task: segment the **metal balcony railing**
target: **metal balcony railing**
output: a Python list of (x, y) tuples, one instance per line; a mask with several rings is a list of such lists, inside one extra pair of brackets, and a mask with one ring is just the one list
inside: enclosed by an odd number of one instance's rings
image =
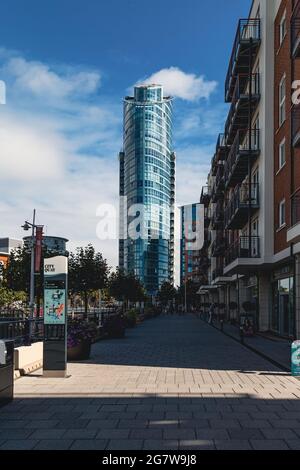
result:
[(216, 154), (217, 160), (222, 160), (225, 158), (227, 147), (227, 138), (226, 134), (222, 133), (220, 134), (219, 134), (216, 146)]
[[(232, 196), (228, 202), (225, 208), (224, 215), (225, 227), (229, 228), (228, 227), (232, 222), (234, 218), (240, 216), (240, 221), (241, 227), (233, 227), (236, 228), (242, 228), (245, 221), (245, 215), (247, 218), (247, 212), (250, 206), (251, 207), (256, 210), (259, 206), (259, 183), (251, 183), (250, 186), (247, 182), (242, 184), (236, 187)], [(243, 210), (243, 214), (238, 212)], [(239, 224), (238, 220), (236, 224)]]
[(219, 163), (216, 176), (216, 187), (217, 189), (221, 187), (224, 182), (224, 165)]
[(227, 266), (237, 259), (253, 259), (260, 258), (260, 238), (257, 236), (240, 236), (239, 239), (230, 246), (226, 254), (225, 261), (225, 265)]
[(216, 205), (213, 212), (212, 216), (212, 220), (211, 222), (212, 228), (216, 230), (221, 229), (223, 228), (224, 216), (224, 212), (223, 201), (221, 200), (219, 200)]
[[(258, 103), (260, 96), (260, 73), (253, 73), (251, 74), (239, 74), (236, 81), (234, 91), (233, 90), (232, 102), (227, 119), (225, 126), (225, 132), (227, 136), (230, 136), (231, 126), (238, 115), (239, 107), (239, 103), (241, 100), (246, 101), (246, 105), (248, 105), (246, 112), (251, 104), (253, 113), (255, 109), (255, 103)], [(246, 118), (246, 122), (248, 122), (249, 114), (248, 111), (246, 114), (244, 112)], [(244, 121), (243, 123), (241, 120), (242, 128), (245, 129)]]
[(226, 147), (226, 135), (224, 133), (220, 133), (218, 137), (216, 148), (217, 151), (218, 149)]
[(217, 236), (217, 237), (213, 242), (211, 246), (211, 253), (212, 257), (218, 257), (224, 255), (226, 247), (226, 241), (223, 235), (221, 236)]
[(291, 218), (292, 226), (297, 225), (299, 222), (300, 224), (300, 195), (298, 192), (298, 194), (292, 197), (291, 204)]
[(247, 57), (254, 51), (249, 50), (249, 45), (257, 46), (260, 42), (261, 38), (261, 25), (259, 17), (254, 19), (240, 19), (238, 25), (228, 69), (225, 85), (225, 90), (226, 102), (230, 97), (231, 81), (236, 72), (240, 64), (243, 68), (248, 65)]
[(212, 279), (213, 281), (220, 277), (222, 277), (224, 273), (223, 267), (221, 266), (219, 267), (217, 267), (212, 273)]
[(207, 269), (209, 268), (211, 264), (211, 260), (209, 259), (207, 255), (201, 257), (199, 263), (199, 267), (202, 269)]
[(202, 187), (202, 190), (200, 198), (200, 203), (206, 205), (209, 203), (211, 196), (211, 188), (208, 186), (204, 186), (206, 187)]
[(225, 175), (225, 182), (228, 183), (229, 178), (235, 170), (239, 161), (241, 157), (245, 160), (239, 166), (244, 168), (239, 168), (241, 174), (242, 180), (246, 176), (248, 168), (248, 157), (252, 154), (257, 154), (260, 150), (260, 133), (259, 129), (254, 129), (250, 132), (247, 132), (245, 136), (245, 130), (238, 130), (235, 138), (229, 153), (227, 161), (225, 163), (224, 173)]
[(204, 220), (205, 228), (208, 228), (209, 225), (211, 220), (211, 211), (209, 207), (205, 207), (204, 210)]

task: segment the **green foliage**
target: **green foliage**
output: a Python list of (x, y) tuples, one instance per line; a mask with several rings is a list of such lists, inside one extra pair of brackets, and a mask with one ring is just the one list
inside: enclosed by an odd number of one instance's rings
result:
[(108, 288), (110, 295), (114, 298), (119, 301), (125, 301), (123, 300), (134, 302), (144, 301), (146, 297), (145, 291), (143, 286), (139, 280), (134, 275), (130, 274), (125, 274), (122, 270), (118, 270), (110, 275), (108, 284)]
[(186, 289), (186, 293), (187, 301), (188, 306), (195, 305), (196, 305), (199, 300), (199, 297), (197, 293), (199, 289), (199, 284), (196, 283), (190, 280), (188, 280), (186, 284), (186, 288), (185, 287), (185, 285), (180, 286), (178, 290), (177, 298), (179, 303), (184, 304), (185, 300), (185, 288)]
[(87, 313), (88, 301), (88, 296), (93, 293), (93, 291), (102, 289), (106, 284), (109, 270), (106, 262), (101, 253), (95, 251), (94, 247), (90, 244), (84, 248), (77, 248), (76, 253), (71, 253), (69, 259), (69, 289), (74, 294), (83, 294), (85, 303), (85, 310)]
[(3, 271), (3, 285), (11, 290), (18, 291), (24, 291), (29, 293), (30, 277), (30, 253), (24, 246), (23, 248), (19, 247), (11, 252), (8, 263), (6, 267)]
[(176, 290), (172, 284), (168, 282), (164, 282), (161, 287), (158, 294), (158, 299), (161, 303), (161, 304), (165, 306), (166, 305), (175, 298), (176, 294)]
[(22, 303), (26, 302), (27, 298), (27, 294), (26, 293), (22, 291), (18, 291), (16, 292), (5, 287), (0, 287), (0, 307), (5, 307), (3, 306), (10, 307), (13, 303), (18, 302), (22, 302)]
[(126, 322), (129, 327), (133, 327), (136, 325), (138, 316), (138, 313), (136, 309), (130, 309), (127, 313), (126, 311), (125, 318)]

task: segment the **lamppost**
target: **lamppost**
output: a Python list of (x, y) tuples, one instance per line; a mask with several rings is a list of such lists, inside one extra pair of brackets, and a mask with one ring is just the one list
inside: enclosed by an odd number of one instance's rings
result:
[(31, 257), (30, 280), (30, 300), (29, 298), (30, 315), (31, 321), (34, 317), (34, 308), (35, 304), (34, 301), (35, 287), (34, 289), (35, 283), (35, 277), (34, 279), (35, 273), (35, 237), (36, 229), (43, 226), (40, 226), (35, 224), (36, 216), (36, 211), (34, 208), (33, 214), (33, 218), (32, 223), (27, 221), (25, 221), (24, 225), (21, 227), (26, 231), (32, 229), (31, 242)]

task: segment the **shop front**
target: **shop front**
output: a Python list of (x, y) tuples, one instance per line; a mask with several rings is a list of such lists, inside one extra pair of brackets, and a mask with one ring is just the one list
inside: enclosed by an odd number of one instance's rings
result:
[(293, 338), (295, 333), (295, 304), (294, 299), (295, 295), (294, 286), (294, 272), (292, 266), (288, 265), (281, 268), (273, 272), (272, 287), (272, 304), (270, 324), (273, 332), (283, 337)]

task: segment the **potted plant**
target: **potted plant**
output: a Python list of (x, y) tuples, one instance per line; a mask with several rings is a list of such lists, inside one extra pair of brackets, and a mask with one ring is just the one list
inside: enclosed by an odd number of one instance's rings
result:
[(130, 309), (125, 315), (126, 326), (129, 328), (133, 328), (136, 326), (137, 320), (138, 314), (137, 316), (137, 311), (134, 309)]
[(124, 317), (122, 314), (118, 314), (107, 318), (104, 324), (104, 329), (109, 338), (123, 338), (125, 335), (125, 322)]
[(95, 324), (90, 322), (78, 320), (72, 320), (68, 322), (67, 347), (67, 356), (68, 360), (72, 361), (89, 359), (91, 349), (91, 345), (97, 334), (97, 328)]

